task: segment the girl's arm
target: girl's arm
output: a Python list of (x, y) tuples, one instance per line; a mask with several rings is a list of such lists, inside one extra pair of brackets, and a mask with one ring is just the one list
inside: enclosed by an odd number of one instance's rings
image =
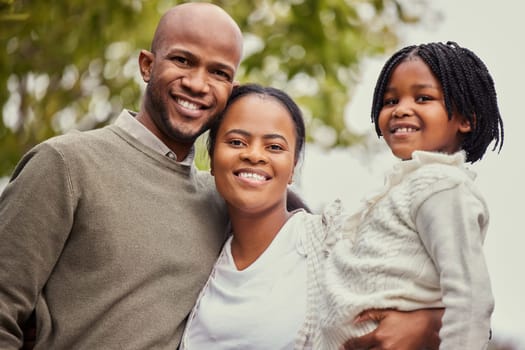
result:
[(465, 182), (436, 192), (422, 202), (415, 212), (416, 229), (439, 274), (445, 312), (443, 316), (443, 326), (439, 334), (443, 349), (485, 349), (489, 340), (490, 328), (490, 320), (494, 305), (489, 276), (483, 252), (483, 242), (488, 224), (488, 210), (483, 199), (470, 183)]

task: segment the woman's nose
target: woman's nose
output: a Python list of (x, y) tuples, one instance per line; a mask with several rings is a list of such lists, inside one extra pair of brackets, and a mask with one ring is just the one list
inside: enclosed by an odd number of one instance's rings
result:
[(247, 161), (248, 161), (253, 164), (262, 163), (264, 164), (268, 162), (268, 159), (264, 151), (265, 150), (258, 147), (247, 147), (241, 154), (241, 159)]

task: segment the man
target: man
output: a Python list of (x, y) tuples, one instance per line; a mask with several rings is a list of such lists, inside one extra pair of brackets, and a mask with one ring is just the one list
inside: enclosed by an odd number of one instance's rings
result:
[[(99, 130), (72, 133), (48, 140), (28, 152), (19, 163), (0, 199), (0, 349), (19, 349), (23, 344), (23, 327), (32, 314), (38, 326), (34, 349), (177, 349), (186, 319), (225, 239), (226, 211), (209, 175), (197, 172), (193, 164), (193, 143), (215, 116), (222, 111), (234, 85), (234, 77), (242, 55), (242, 34), (233, 19), (217, 6), (203, 3), (188, 3), (171, 8), (161, 19), (153, 38), (151, 51), (141, 51), (139, 58), (140, 70), (147, 87), (139, 113), (123, 111), (114, 124)], [(408, 333), (394, 331), (399, 323), (409, 330), (436, 318), (416, 316), (409, 323), (406, 315), (379, 312), (375, 314), (390, 332), (376, 332), (348, 344), (348, 348), (380, 346), (389, 334), (400, 339)], [(435, 335), (436, 326), (422, 327)]]
[(175, 349), (178, 345), (187, 315), (207, 277), (223, 242), (226, 217), (210, 177), (198, 173), (192, 164), (194, 140), (208, 127), (208, 123), (223, 109), (234, 85), (234, 76), (242, 56), (242, 34), (236, 23), (221, 9), (213, 4), (183, 4), (170, 10), (161, 18), (150, 51), (142, 51), (139, 58), (140, 70), (147, 87), (142, 106), (137, 115), (124, 110), (114, 125), (99, 130), (56, 137), (37, 146), (20, 161), (0, 201), (0, 349), (18, 349), (22, 343), (21, 326), (34, 310), (38, 327), (35, 349)]

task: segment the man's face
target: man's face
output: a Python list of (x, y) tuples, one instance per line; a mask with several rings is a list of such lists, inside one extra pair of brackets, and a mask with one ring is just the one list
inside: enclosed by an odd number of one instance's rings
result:
[(142, 51), (140, 64), (147, 63), (142, 69), (148, 73), (143, 76), (148, 85), (146, 90), (145, 109), (151, 123), (147, 127), (168, 146), (184, 144), (191, 145), (199, 135), (207, 129), (209, 124), (224, 108), (233, 87), (234, 76), (240, 60), (242, 47), (234, 27), (219, 19), (209, 18), (203, 23), (195, 23), (199, 16), (192, 21), (188, 18), (174, 20), (163, 27), (153, 53)]

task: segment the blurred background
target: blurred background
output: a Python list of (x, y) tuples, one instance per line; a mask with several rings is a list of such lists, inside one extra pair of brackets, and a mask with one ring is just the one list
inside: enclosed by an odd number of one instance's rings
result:
[[(517, 134), (525, 128), (525, 119), (517, 117), (520, 104), (519, 87), (525, 78), (520, 63), (525, 54), (524, 27), (520, 16), (525, 7), (521, 2), (512, 0), (440, 0), (224, 0), (215, 2), (236, 18), (245, 36), (245, 54), (237, 80), (271, 85), (284, 89), (296, 99), (304, 111), (308, 127), (308, 145), (295, 187), (316, 211), (336, 198), (341, 198), (348, 209), (356, 209), (363, 195), (382, 184), (384, 171), (395, 161), (381, 140), (376, 137), (369, 117), (373, 86), (382, 64), (391, 53), (403, 46), (425, 42), (453, 40), (473, 50), (486, 63), (494, 78), (505, 125), (505, 143), (501, 154), (487, 154), (481, 162), (472, 167), (478, 174), (477, 183), (485, 195), (491, 211), (491, 224), (485, 246), (496, 302), (493, 320), (493, 349), (525, 349), (525, 327), (519, 316), (525, 309), (525, 274), (520, 271), (525, 265), (522, 248), (525, 241), (517, 220), (525, 192), (525, 186), (518, 179), (525, 167), (518, 152), (525, 149), (525, 140)], [(182, 1), (158, 0), (92, 0), (88, 1), (0, 0), (0, 192), (23, 153), (40, 141), (73, 129), (87, 130), (109, 124), (123, 108), (137, 110), (144, 87), (138, 71), (137, 60), (139, 50), (148, 47), (161, 12)], [(207, 168), (207, 159), (201, 146), (197, 161), (200, 168)]]

